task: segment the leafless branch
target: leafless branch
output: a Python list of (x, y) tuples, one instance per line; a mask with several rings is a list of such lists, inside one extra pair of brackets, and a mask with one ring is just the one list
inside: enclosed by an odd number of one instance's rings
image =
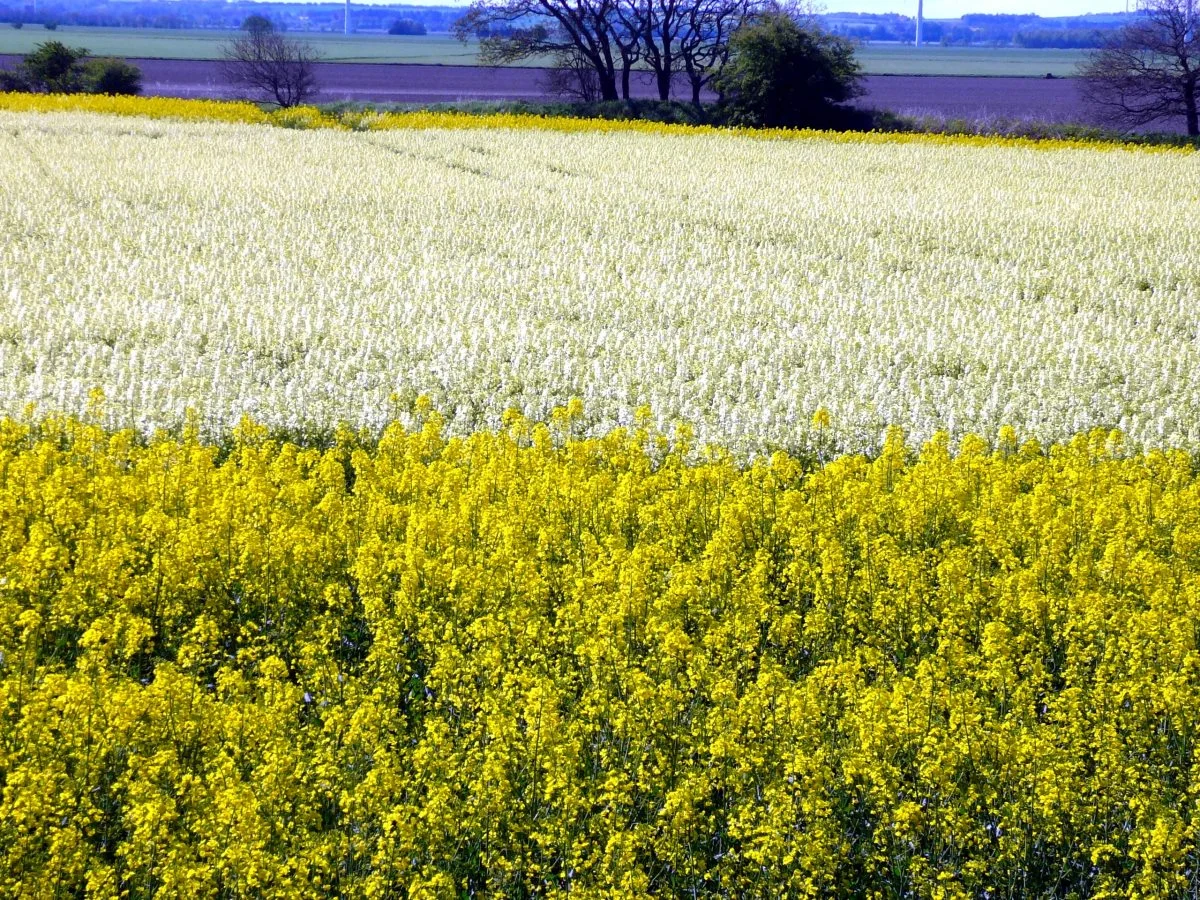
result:
[(311, 98), (318, 90), (315, 65), (320, 55), (308, 44), (290, 40), (274, 30), (257, 29), (247, 32), (236, 39), (224, 49), (222, 71), (227, 81), (251, 91), (258, 99), (285, 107), (298, 105)]
[(1189, 135), (1200, 134), (1196, 103), (1200, 92), (1200, 6), (1196, 0), (1147, 0), (1141, 8), (1138, 19), (1116, 32), (1103, 47), (1090, 55), (1079, 70), (1082, 95), (1110, 125), (1127, 129), (1140, 127), (1183, 116)]

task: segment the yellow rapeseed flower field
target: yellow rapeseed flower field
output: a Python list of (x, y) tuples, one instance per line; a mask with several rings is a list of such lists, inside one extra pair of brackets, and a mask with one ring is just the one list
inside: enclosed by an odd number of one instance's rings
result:
[(419, 403), (420, 428), (390, 427), (376, 444), (344, 431), (324, 450), (277, 443), (248, 421), (222, 449), (186, 435), (148, 440), (71, 419), (0, 426), (0, 773), (0, 895), (183, 897), (862, 897), (1189, 896), (1196, 879), (1195, 711), (1200, 703), (1200, 474), (1183, 452), (1126, 453), (1118, 435), (1098, 431), (1052, 447), (966, 437), (956, 455), (941, 434), (914, 453), (894, 431), (876, 459), (847, 455), (815, 468), (781, 453), (745, 468), (716, 450), (696, 458), (686, 428), (668, 439), (641, 427), (580, 439), (580, 404), (557, 410), (546, 425), (509, 413), (503, 431), (449, 438), (441, 417)]
[[(923, 898), (1194, 898), (1200, 891), (1200, 387), (1198, 244), (1194, 153), (912, 136), (755, 133), (521, 117), (265, 111), (246, 103), (0, 94), (0, 448), (0, 898), (607, 898)], [(674, 186), (666, 209), (651, 187)]]

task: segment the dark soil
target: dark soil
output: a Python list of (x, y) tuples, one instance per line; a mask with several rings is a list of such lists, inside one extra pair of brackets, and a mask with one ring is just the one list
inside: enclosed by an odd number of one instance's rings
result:
[(875, 75), (865, 78), (866, 95), (857, 101), (861, 106), (891, 111), (901, 115), (930, 116), (948, 119), (984, 120), (1001, 118), (1060, 123), (1098, 124), (1080, 97), (1078, 83), (1074, 79), (1058, 78)]

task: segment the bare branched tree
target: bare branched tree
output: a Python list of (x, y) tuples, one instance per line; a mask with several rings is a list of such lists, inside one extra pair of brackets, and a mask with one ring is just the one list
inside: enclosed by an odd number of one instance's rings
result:
[(275, 103), (282, 107), (296, 106), (311, 98), (318, 90), (315, 65), (320, 59), (318, 52), (306, 43), (290, 40), (271, 27), (256, 22), (253, 27), (247, 27), (244, 33), (223, 49), (222, 70), (226, 81), (253, 92), (256, 99)]
[(713, 84), (719, 77), (729, 59), (729, 39), (734, 30), (751, 17), (757, 6), (756, 0), (692, 0), (686, 11), (686, 25), (680, 37), (678, 54), (691, 89), (691, 98), (694, 105), (700, 109), (703, 90)]
[(1089, 56), (1079, 69), (1083, 95), (1109, 124), (1123, 128), (1134, 128), (1183, 116), (1189, 136), (1200, 135), (1198, 104), (1200, 100), (1200, 0), (1143, 0), (1137, 18), (1111, 36), (1103, 47)]
[(674, 77), (680, 68), (679, 52), (681, 39), (688, 25), (688, 9), (696, 0), (635, 0), (636, 16), (636, 26), (641, 37), (642, 58), (654, 76), (660, 100), (669, 100)]
[[(460, 40), (479, 38), (481, 59), (487, 64), (501, 65), (548, 55), (558, 60), (551, 78), (558, 93), (591, 94), (593, 83), (601, 100), (630, 99), (631, 74), (641, 64), (653, 78), (660, 100), (669, 100), (677, 79), (686, 74), (694, 103), (699, 107), (703, 90), (711, 84), (729, 58), (729, 38), (741, 23), (767, 6), (795, 15), (808, 9), (809, 0), (476, 0), (454, 28)], [(584, 67), (593, 73), (583, 80)]]
[(550, 94), (572, 100), (587, 103), (593, 103), (601, 99), (601, 92), (595, 70), (587, 60), (575, 50), (561, 52), (556, 59), (556, 64), (549, 68), (545, 76), (545, 88)]
[(618, 0), (614, 5), (613, 16), (610, 26), (612, 41), (620, 60), (620, 88), (622, 100), (631, 100), (631, 74), (634, 67), (643, 57), (641, 32), (638, 25), (641, 0)]
[(617, 0), (476, 0), (454, 27), (455, 36), (464, 41), (472, 37), (480, 37), (480, 57), (485, 64), (500, 65), (544, 55), (574, 54), (594, 71), (602, 100), (617, 100), (617, 68), (621, 53), (614, 40), (615, 8)]

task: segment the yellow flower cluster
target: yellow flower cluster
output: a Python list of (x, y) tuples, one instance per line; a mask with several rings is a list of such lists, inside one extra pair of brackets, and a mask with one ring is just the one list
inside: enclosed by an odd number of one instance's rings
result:
[(0, 110), (16, 112), (85, 112), (162, 119), (247, 123), (265, 123), (269, 116), (253, 103), (244, 102), (156, 97), (65, 94), (0, 93)]
[[(891, 132), (831, 131), (815, 129), (763, 129), (723, 126), (663, 123), (644, 120), (614, 120), (545, 116), (516, 113), (476, 115), (447, 111), (412, 111), (414, 112), (349, 114), (343, 117), (344, 125), (372, 130), (447, 128), (454, 129), (506, 128), (511, 129), (537, 129), (566, 133), (605, 132), (662, 135), (702, 135), (719, 134), (766, 140), (818, 140), (846, 144), (924, 144), (962, 146), (1017, 147), (1048, 150), (1089, 148), (1112, 149), (1128, 149), (1132, 146), (1123, 142), (1076, 139), (1043, 139), (994, 135), (940, 134), (913, 132)], [(1194, 152), (1196, 148), (1190, 145), (1138, 145), (1135, 149), (1156, 152)]]
[(815, 466), (781, 453), (743, 468), (719, 450), (693, 448), (683, 427), (670, 440), (640, 427), (580, 438), (581, 403), (558, 409), (545, 425), (508, 413), (502, 431), (447, 438), (439, 415), (419, 401), (416, 428), (392, 427), (372, 442), (342, 430), (325, 450), (280, 443), (247, 421), (224, 447), (205, 444), (194, 432), (146, 441), (75, 420), (0, 424), (0, 889), (4, 897), (829, 897), (1189, 896), (1197, 867), (1196, 709), (1200, 707), (1200, 474), (1184, 452), (1126, 453), (1117, 434), (1097, 431), (1047, 449), (1003, 431), (993, 446), (968, 436), (954, 453), (941, 435), (914, 453), (894, 431), (876, 459), (845, 455)]
[[(661, 123), (642, 120), (587, 119), (518, 113), (476, 115), (450, 111), (417, 110), (409, 112), (348, 111), (336, 116), (311, 106), (266, 111), (249, 102), (129, 96), (0, 93), (0, 110), (19, 112), (86, 112), (188, 121), (209, 121), (275, 125), (292, 128), (329, 128), (354, 130), (497, 129), (534, 129), (564, 133), (639, 133), (655, 135), (730, 134), (765, 140), (818, 140), (852, 144), (920, 144), (1057, 149), (1095, 148), (1130, 149), (1126, 143), (1078, 139), (1040, 139), (986, 135), (958, 135), (888, 132), (847, 132), (806, 129), (755, 129)], [(1148, 145), (1135, 148), (1140, 152), (1194, 153), (1195, 146)]]

